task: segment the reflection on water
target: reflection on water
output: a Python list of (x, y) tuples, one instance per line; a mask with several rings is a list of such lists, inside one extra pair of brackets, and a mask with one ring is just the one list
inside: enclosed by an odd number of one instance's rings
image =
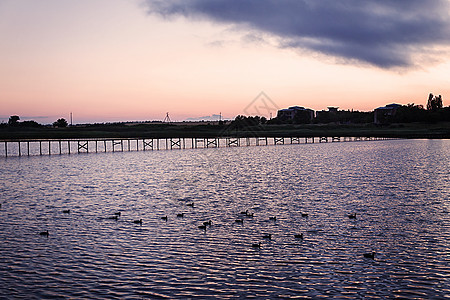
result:
[[(448, 168), (450, 164), (450, 140), (407, 140), (363, 143), (344, 143), (148, 152), (103, 153), (95, 155), (7, 158), (0, 162), (0, 229), (0, 294), (9, 298), (132, 298), (241, 297), (278, 297), (437, 298), (449, 296), (450, 186)], [(376, 251), (375, 259), (364, 258), (362, 254)], [(251, 218), (239, 212), (247, 210), (255, 214)], [(206, 230), (197, 227), (212, 219)], [(110, 219), (117, 211), (122, 213), (118, 220)], [(304, 239), (294, 238), (297, 233), (304, 233)], [(49, 237), (38, 234), (49, 229)], [(356, 219), (348, 218), (350, 213), (356, 213)], [(261, 241), (261, 248), (251, 247)], [(271, 233), (271, 240), (262, 237)], [(133, 223), (142, 218), (143, 224)], [(243, 224), (234, 221), (243, 218)], [(167, 221), (160, 218), (167, 215)]]

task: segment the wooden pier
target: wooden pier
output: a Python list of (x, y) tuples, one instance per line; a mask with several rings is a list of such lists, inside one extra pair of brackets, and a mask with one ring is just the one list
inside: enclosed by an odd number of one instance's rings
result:
[(20, 140), (6, 140), (0, 141), (3, 146), (2, 150), (0, 146), (0, 156), (8, 157), (11, 156), (33, 156), (89, 153), (110, 152), (139, 151), (169, 150), (182, 149), (212, 148), (229, 147), (254, 146), (284, 145), (288, 144), (342, 142), (370, 141), (379, 140), (387, 140), (393, 138), (369, 137), (217, 137), (213, 138), (144, 138), (90, 139), (50, 139), (34, 140), (30, 139)]

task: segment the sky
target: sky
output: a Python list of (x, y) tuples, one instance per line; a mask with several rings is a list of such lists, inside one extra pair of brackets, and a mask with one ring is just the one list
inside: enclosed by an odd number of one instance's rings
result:
[(366, 112), (390, 103), (426, 105), (429, 93), (442, 95), (445, 107), (449, 105), (450, 89), (450, 0), (276, 0), (0, 0), (0, 122), (6, 122), (11, 115), (18, 115), (23, 120), (34, 120), (44, 125), (61, 118), (69, 119), (72, 112), (74, 123), (163, 120), (167, 112), (173, 121), (220, 115), (228, 120), (240, 114), (269, 116), (276, 114), (277, 109), (296, 105), (318, 110), (333, 106), (343, 110), (352, 109)]

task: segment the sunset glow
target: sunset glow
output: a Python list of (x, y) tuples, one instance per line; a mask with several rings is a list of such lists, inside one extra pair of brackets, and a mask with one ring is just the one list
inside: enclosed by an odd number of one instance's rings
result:
[[(0, 75), (0, 121), (5, 122), (10, 115), (19, 115), (22, 120), (34, 120), (40, 123), (50, 123), (61, 117), (68, 119), (72, 111), (75, 123), (125, 121), (162, 120), (168, 111), (173, 121), (222, 113), (225, 118), (235, 118), (263, 90), (280, 108), (295, 105), (321, 110), (328, 106), (367, 111), (391, 102), (425, 104), (429, 93), (442, 94), (445, 107), (449, 105), (450, 85), (449, 38), (445, 40), (436, 35), (436, 45), (424, 40), (407, 46), (415, 51), (405, 53), (395, 50), (392, 61), (380, 56), (373, 59), (364, 53), (350, 57), (347, 50), (344, 54), (333, 49), (326, 53), (322, 44), (314, 48), (307, 43), (297, 47), (280, 47), (280, 39), (291, 44), (305, 40), (297, 37), (286, 40), (280, 29), (263, 28), (258, 20), (249, 19), (247, 26), (240, 26), (243, 20), (229, 18), (202, 8), (202, 1), (185, 1), (186, 6), (193, 9), (184, 15), (176, 12), (178, 1), (168, 1), (164, 11), (158, 10), (157, 1), (118, 0), (63, 1), (59, 0), (0, 0), (0, 34), (1, 38)], [(440, 13), (439, 20), (448, 19), (448, 1), (430, 1), (430, 12)], [(449, 21), (439, 25), (443, 35), (449, 37)], [(400, 55), (410, 55), (411, 61)]]

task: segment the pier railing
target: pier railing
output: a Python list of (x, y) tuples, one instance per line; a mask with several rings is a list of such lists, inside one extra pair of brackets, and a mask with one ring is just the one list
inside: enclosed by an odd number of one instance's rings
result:
[(128, 138), (62, 139), (40, 139), (6, 140), (0, 141), (3, 147), (0, 146), (0, 156), (8, 157), (11, 156), (28, 156), (51, 155), (73, 154), (88, 153), (111, 152), (138, 151), (170, 150), (179, 149), (215, 148), (226, 147), (257, 146), (261, 146), (309, 143), (325, 143), (365, 141), (385, 140), (393, 138), (377, 137), (217, 137), (215, 138)]

